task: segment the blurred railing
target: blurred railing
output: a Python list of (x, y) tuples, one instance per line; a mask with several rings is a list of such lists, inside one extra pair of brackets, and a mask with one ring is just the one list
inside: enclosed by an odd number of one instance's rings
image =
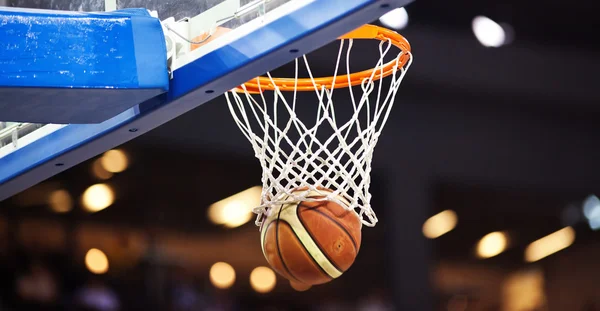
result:
[(9, 122), (4, 122), (0, 121), (0, 158), (1, 158), (14, 151), (25, 146), (30, 143), (47, 135), (66, 125), (46, 124), (29, 123)]

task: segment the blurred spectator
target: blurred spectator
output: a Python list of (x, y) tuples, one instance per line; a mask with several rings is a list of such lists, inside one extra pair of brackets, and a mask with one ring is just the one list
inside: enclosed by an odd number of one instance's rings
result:
[(389, 311), (393, 310), (391, 302), (386, 299), (384, 293), (381, 291), (376, 290), (372, 290), (368, 295), (360, 300), (358, 304), (357, 311)]
[[(237, 309), (236, 306), (234, 297), (227, 294), (227, 292), (222, 291), (212, 294), (212, 303), (204, 310), (209, 311), (232, 311)], [(278, 309), (281, 310), (283, 309)]]
[(74, 304), (78, 310), (110, 311), (116, 311), (120, 310), (121, 306), (119, 299), (115, 292), (103, 282), (96, 279), (90, 279), (90, 281), (76, 292), (74, 298)]
[(172, 273), (172, 277), (170, 289), (170, 300), (171, 310), (176, 311), (188, 311), (205, 310), (207, 307), (207, 302), (205, 297), (199, 292), (194, 283), (193, 278), (184, 268), (175, 268)]
[(17, 275), (15, 282), (16, 293), (24, 306), (33, 307), (44, 309), (52, 308), (57, 303), (60, 293), (55, 276), (50, 271), (48, 267), (41, 262), (35, 260), (24, 273)]

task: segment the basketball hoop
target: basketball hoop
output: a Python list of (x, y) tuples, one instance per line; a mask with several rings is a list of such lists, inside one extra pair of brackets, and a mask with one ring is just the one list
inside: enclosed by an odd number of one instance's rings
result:
[[(263, 173), (262, 205), (253, 210), (258, 215), (256, 223), (260, 227), (264, 215), (272, 206), (303, 201), (332, 201), (356, 212), (364, 225), (373, 227), (378, 220), (370, 205), (371, 195), (369, 191), (371, 164), (374, 148), (388, 117), (401, 82), (412, 61), (409, 44), (402, 36), (391, 30), (371, 25), (365, 25), (339, 38), (340, 46), (334, 73), (331, 77), (313, 77), (306, 55), (301, 57), (308, 72), (309, 78), (298, 78), (299, 58), (295, 60), (295, 78), (274, 78), (269, 72), (225, 93), (230, 111), (237, 125), (252, 145), (255, 155), (260, 161)], [(379, 39), (379, 59), (373, 69), (350, 73), (350, 54), (354, 39)], [(317, 97), (316, 120), (301, 119), (296, 113), (296, 93), (314, 91)], [(335, 114), (333, 95), (335, 88), (349, 88), (353, 109), (350, 117), (344, 120)], [(348, 44), (345, 59), (346, 74), (338, 74), (346, 40)], [(273, 91), (273, 101), (269, 103), (265, 95), (266, 91)], [(360, 87), (361, 96), (355, 98), (352, 87)], [(283, 92), (293, 92), (292, 102), (285, 98)], [(388, 76), (389, 86), (385, 95), (384, 80)], [(388, 54), (395, 57), (385, 64), (384, 60)], [(401, 51), (390, 53), (393, 47)], [(308, 105), (311, 103), (301, 103), (297, 105)]]

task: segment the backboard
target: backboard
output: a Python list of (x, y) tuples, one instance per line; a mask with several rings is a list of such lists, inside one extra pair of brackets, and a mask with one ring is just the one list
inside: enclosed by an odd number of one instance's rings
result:
[[(147, 1), (134, 0), (112, 1), (82, 0), (78, 1), (51, 1), (43, 9), (78, 11), (102, 11), (106, 8), (144, 8), (152, 11), (151, 15), (162, 22), (166, 42), (143, 42), (147, 45), (167, 45), (165, 56), (156, 62), (167, 62), (168, 86), (163, 92), (150, 98), (144, 97), (143, 101), (119, 111), (112, 104), (113, 114), (93, 123), (69, 122), (38, 124), (4, 119), (0, 110), (0, 196), (1, 201), (64, 170), (147, 132), (251, 79), (331, 42), (336, 38), (364, 24), (372, 21), (394, 8), (407, 5), (411, 0), (183, 0), (166, 2), (157, 0)], [(39, 6), (38, 1), (14, 0), (9, 4), (16, 7)], [(233, 30), (216, 38), (210, 38), (218, 25)], [(192, 45), (200, 40), (204, 44), (193, 50)], [(82, 90), (72, 89), (73, 93)], [(101, 105), (96, 110), (102, 111)]]

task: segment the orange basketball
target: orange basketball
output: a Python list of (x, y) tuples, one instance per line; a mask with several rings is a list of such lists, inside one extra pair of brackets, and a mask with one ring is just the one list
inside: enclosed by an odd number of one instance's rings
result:
[[(293, 282), (313, 285), (326, 283), (342, 275), (353, 263), (359, 251), (361, 240), (361, 230), (362, 224), (356, 212), (347, 210), (335, 202), (330, 201), (314, 202), (304, 201), (299, 203), (285, 204), (271, 209), (263, 223), (261, 233), (261, 244), (265, 258), (276, 272)], [(315, 198), (321, 196), (315, 192), (307, 196)]]

